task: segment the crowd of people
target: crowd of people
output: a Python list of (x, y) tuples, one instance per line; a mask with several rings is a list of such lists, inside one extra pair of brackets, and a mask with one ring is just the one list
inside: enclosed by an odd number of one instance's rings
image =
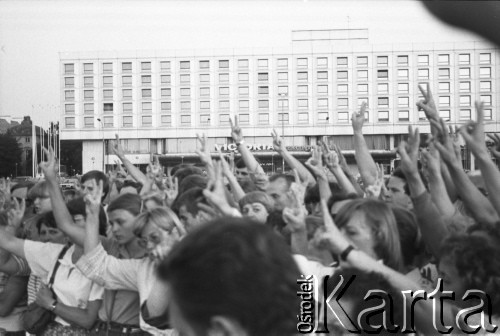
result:
[[(54, 313), (55, 317), (38, 335), (289, 335), (323, 329), (340, 336), (356, 330), (366, 333), (382, 330), (429, 335), (442, 331), (494, 331), (500, 312), (500, 240), (498, 229), (500, 209), (500, 174), (485, 143), (482, 103), (476, 103), (477, 120), (453, 131), (440, 119), (429, 88), (419, 87), (424, 99), (417, 104), (428, 116), (432, 134), (424, 136), (410, 126), (407, 140), (397, 145), (402, 164), (387, 178), (383, 167), (374, 162), (363, 135), (366, 105), (352, 115), (353, 138), (358, 175), (347, 163), (340, 149), (326, 139), (313, 148), (311, 156), (304, 164), (291, 155), (277, 132), (273, 132), (273, 147), (285, 160), (291, 171), (268, 176), (245, 144), (243, 133), (236, 120), (230, 130), (241, 157), (209, 152), (205, 136), (198, 136), (201, 166), (184, 165), (163, 168), (156, 159), (144, 173), (128, 161), (117, 137), (112, 149), (122, 162), (111, 172), (89, 171), (81, 177), (78, 193), (62, 193), (58, 182), (57, 159), (51, 149), (45, 151), (46, 160), (40, 164), (45, 178), (40, 183), (24, 182), (11, 186), (4, 180), (0, 186), (4, 202), (0, 214), (0, 327), (9, 335), (25, 335), (25, 306), (33, 303)], [(463, 169), (458, 137), (463, 139), (476, 158), (484, 184), (480, 187)], [(318, 280), (313, 292), (315, 310), (309, 319), (303, 317), (305, 306), (301, 293), (301, 280), (313, 276)], [(343, 311), (340, 315), (320, 293), (327, 294), (352, 277), (352, 287), (336, 298)], [(369, 301), (374, 290), (391, 297), (391, 313)], [(490, 152), (500, 157), (500, 143), (494, 135), (495, 146)], [(409, 304), (402, 293), (422, 300)], [(441, 306), (429, 299), (438, 297), (442, 300)]]

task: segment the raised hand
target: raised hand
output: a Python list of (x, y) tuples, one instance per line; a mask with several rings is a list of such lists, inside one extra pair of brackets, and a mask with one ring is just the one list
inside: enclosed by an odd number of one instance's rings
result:
[(313, 146), (312, 152), (312, 156), (305, 162), (305, 164), (314, 174), (317, 178), (321, 178), (326, 179), (327, 177), (325, 170), (323, 166), (322, 157), (322, 153), (320, 148), (316, 146)]
[(46, 179), (55, 179), (57, 176), (58, 167), (57, 162), (54, 151), (52, 147), (49, 147), (49, 150), (42, 148), (42, 149), (45, 154), (47, 158), (47, 161), (42, 161), (39, 165), (43, 172)]
[(117, 175), (123, 178), (126, 178), (128, 174), (127, 173), (124, 169), (119, 160), (115, 160), (116, 169)]
[(120, 139), (118, 134), (115, 134), (115, 141), (113, 141), (111, 148), (114, 154), (118, 156), (120, 159), (125, 156), (125, 154), (123, 148), (121, 144)]
[(340, 167), (340, 162), (339, 157), (336, 151), (332, 151), (324, 141), (320, 141), (321, 147), (322, 147), (323, 161), (329, 169), (336, 169)]
[(204, 165), (208, 166), (212, 164), (212, 160), (210, 152), (208, 149), (207, 143), (207, 139), (206, 134), (202, 134), (201, 137), (198, 133), (197, 135), (197, 139), (200, 144), (200, 148), (195, 151), (199, 156), (201, 161)]
[(494, 146), (490, 148), (490, 151), (493, 156), (498, 159), (499, 157), (500, 159), (500, 136), (497, 134), (487, 134), (488, 138), (489, 138), (494, 142)]
[(295, 168), (294, 170), (295, 182), (292, 182), (290, 189), (290, 191), (293, 195), (293, 200), (297, 203), (293, 206), (296, 207), (302, 207), (304, 206), (304, 202), (306, 190), (308, 185), (308, 181), (302, 181), (298, 172)]
[(355, 133), (362, 133), (362, 129), (365, 121), (365, 114), (367, 106), (367, 102), (363, 102), (358, 112), (353, 112), (351, 119), (352, 126)]
[(366, 194), (368, 198), (378, 199), (381, 195), (386, 190), (384, 176), (384, 169), (383, 165), (377, 163), (377, 174), (376, 178), (375, 183), (366, 187), (365, 190)]
[(331, 216), (325, 199), (320, 201), (323, 215), (324, 225), (318, 229), (315, 234), (314, 241), (315, 245), (321, 248), (326, 249), (332, 252), (337, 255), (341, 254), (349, 244), (343, 236), (335, 224)]
[(439, 120), (439, 114), (434, 100), (431, 92), (429, 84), (427, 84), (427, 89), (425, 90), (422, 85), (418, 85), (418, 87), (420, 91), (424, 98), (416, 103), (417, 107), (425, 112), (426, 116), (428, 120), (435, 120), (435, 121)]
[(209, 180), (207, 187), (203, 192), (204, 195), (210, 205), (214, 208), (219, 210), (223, 214), (229, 214), (231, 208), (226, 197), (225, 188), (223, 182), (223, 170), (221, 162), (213, 161), (214, 173), (214, 177)]
[[(92, 190), (89, 187), (89, 192), (85, 195), (84, 199), (86, 206), (86, 210), (87, 218), (91, 217), (98, 218), (99, 216), (101, 205), (101, 201), (103, 193), (103, 182), (101, 179), (97, 185), (96, 181), (93, 179), (90, 180)], [(91, 220), (86, 222), (92, 222)], [(97, 223), (98, 225), (98, 220)]]
[(434, 139), (434, 143), (435, 147), (439, 152), (442, 159), (445, 163), (452, 165), (462, 165), (461, 160), (461, 151), (460, 146), (458, 142), (458, 137), (448, 134), (448, 129), (442, 117), (438, 122), (434, 120), (430, 121), (432, 126), (437, 130), (437, 138)]
[(26, 208), (25, 198), (24, 200), (23, 198), (20, 204), (17, 199), (18, 198), (13, 198), (12, 202), (13, 206), (11, 208), (7, 213), (8, 222), (8, 226), (12, 228), (13, 229), (11, 233), (14, 234), (16, 233), (17, 229), (19, 229), (22, 223), (22, 221)]
[(286, 146), (285, 146), (281, 137), (280, 137), (275, 129), (274, 128), (271, 134), (273, 138), (273, 146), (274, 150), (278, 152), (278, 153), (282, 152), (286, 150)]
[(409, 127), (409, 132), (408, 143), (403, 141), (399, 144), (398, 148), (398, 152), (401, 158), (401, 167), (406, 176), (410, 176), (418, 174), (418, 157), (419, 153), (420, 137), (418, 128), (416, 128), (414, 132), (411, 124)]
[(231, 128), (231, 135), (235, 143), (240, 143), (243, 141), (243, 137), (242, 130), (238, 125), (237, 117), (235, 116), (234, 124), (231, 118), (229, 119)]
[(432, 141), (429, 145), (429, 150), (425, 149), (421, 150), (421, 158), (423, 170), (426, 177), (432, 176), (436, 176), (441, 174), (441, 161), (439, 152), (436, 148), (434, 143)]
[(472, 121), (468, 122), (465, 126), (461, 127), (459, 131), (466, 143), (473, 153), (477, 156), (487, 154), (487, 149), (485, 144), (484, 127), (484, 103), (476, 100), (475, 105), (477, 113), (477, 122)]
[(176, 176), (173, 180), (169, 171), (167, 171), (167, 181), (166, 185), (164, 189), (165, 201), (167, 206), (171, 207), (173, 204), (178, 195), (179, 186), (178, 183), (178, 179)]

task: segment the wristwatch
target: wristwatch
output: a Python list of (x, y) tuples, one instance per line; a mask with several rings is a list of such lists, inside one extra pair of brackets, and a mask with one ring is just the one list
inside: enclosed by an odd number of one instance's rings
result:
[(54, 311), (56, 308), (57, 304), (57, 300), (54, 300), (50, 307), (50, 311), (54, 312)]

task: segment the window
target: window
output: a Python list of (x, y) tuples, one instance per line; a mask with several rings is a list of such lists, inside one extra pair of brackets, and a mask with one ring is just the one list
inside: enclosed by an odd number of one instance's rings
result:
[(446, 106), (444, 107), (450, 106), (450, 96), (440, 96), (438, 100), (439, 104), (439, 106)]
[(389, 107), (389, 98), (387, 97), (379, 97), (378, 100), (378, 107)]
[(205, 110), (209, 110), (210, 108), (210, 101), (200, 101), (200, 109)]
[(122, 85), (125, 86), (131, 86), (132, 84), (132, 76), (122, 76)]
[(142, 113), (145, 114), (151, 114), (152, 112), (152, 103), (150, 102), (142, 102)]
[(307, 67), (308, 65), (308, 59), (306, 58), (297, 58), (297, 67)]
[(471, 110), (469, 109), (461, 109), (459, 113), (459, 119), (462, 120), (470, 120), (471, 118)]
[(113, 71), (113, 64), (111, 63), (105, 63), (101, 64), (103, 65), (103, 72), (106, 73), (112, 73)]
[(450, 83), (448, 82), (439, 82), (438, 87), (439, 92), (445, 93), (449, 93), (450, 91)]
[(460, 106), (470, 106), (471, 104), (471, 96), (460, 96), (459, 98), (459, 102)]
[(93, 77), (84, 77), (84, 87), (93, 87)]
[(219, 87), (219, 96), (229, 96), (230, 90), (229, 92), (229, 87)]
[(466, 65), (470, 64), (470, 54), (459, 54), (459, 64), (468, 64)]
[(152, 97), (152, 93), (151, 89), (142, 89), (142, 98), (145, 99), (150, 99)]
[(358, 70), (357, 73), (358, 80), (367, 80), (368, 78), (368, 71), (366, 70)]
[(74, 74), (74, 64), (64, 64), (64, 73), (67, 74)]
[(288, 67), (288, 59), (284, 58), (283, 58), (277, 60), (277, 66), (281, 68), (284, 67)]
[(180, 91), (180, 95), (183, 96), (190, 96), (191, 94), (191, 89), (189, 88), (181, 88)]
[(151, 62), (141, 62), (141, 71), (146, 72), (147, 72), (151, 71)]
[(491, 81), (481, 81), (480, 84), (480, 91), (484, 92), (488, 92), (492, 91)]
[(259, 86), (258, 89), (258, 94), (261, 95), (268, 95), (269, 93), (269, 87), (267, 86)]
[(318, 85), (317, 88), (317, 93), (320, 94), (328, 94), (328, 85)]
[(243, 87), (239, 87), (238, 89), (238, 92), (240, 96), (248, 96), (249, 94), (249, 87), (245, 87), (247, 86)]
[(337, 71), (337, 79), (340, 80), (347, 80), (348, 78), (348, 72), (346, 71)]
[(133, 117), (129, 116), (124, 116), (122, 119), (122, 124), (124, 128), (133, 127)]
[(419, 66), (428, 66), (429, 64), (429, 56), (427, 55), (418, 55), (417, 60)]
[(377, 78), (381, 80), (387, 80), (388, 78), (388, 70), (378, 70), (377, 73)]
[(190, 125), (191, 123), (191, 116), (189, 115), (181, 115), (181, 125)]
[(288, 73), (286, 72), (278, 72), (278, 81), (288, 81)]
[(103, 86), (105, 87), (109, 87), (113, 86), (113, 77), (111, 76), (104, 76), (103, 79)]
[(65, 87), (74, 87), (74, 77), (67, 77), (63, 80), (65, 81)]
[(122, 96), (123, 100), (133, 99), (132, 98), (132, 89), (122, 89)]
[(388, 56), (377, 56), (377, 64), (378, 66), (382, 66), (384, 67), (388, 66)]
[(337, 87), (337, 92), (340, 94), (346, 94), (348, 91), (348, 85), (346, 84), (339, 84)]
[(210, 120), (210, 115), (200, 115), (200, 124), (209, 124), (211, 119)]
[(219, 60), (219, 69), (225, 69), (229, 68), (229, 60)]
[(223, 100), (219, 101), (219, 109), (224, 110), (228, 110), (230, 108), (230, 104), (228, 100)]
[(366, 97), (361, 97), (363, 98), (358, 98), (357, 100), (358, 104), (358, 108), (362, 106), (363, 103), (366, 103), (368, 109), (368, 98)]
[(94, 99), (94, 91), (92, 90), (84, 90), (84, 99), (86, 100), (90, 100)]
[(322, 112), (318, 113), (318, 121), (322, 122), (323, 123), (328, 123), (330, 118), (329, 115), (330, 114), (325, 112)]
[(249, 64), (249, 63), (248, 59), (239, 59), (238, 62), (238, 68), (248, 68)]
[(201, 87), (200, 90), (200, 96), (210, 96), (210, 88), (208, 87)]
[(247, 100), (240, 100), (239, 103), (239, 109), (242, 110), (248, 110), (249, 108), (249, 101)]
[(401, 107), (409, 107), (409, 97), (398, 97), (398, 106)]
[(94, 126), (94, 117), (84, 117), (84, 127), (87, 128), (93, 128)]
[(491, 62), (491, 54), (489, 53), (481, 53), (479, 56), (479, 63), (484, 64), (490, 64)]
[(308, 72), (297, 72), (297, 80), (308, 80)]
[(132, 62), (122, 62), (122, 71), (123, 73), (127, 73), (132, 72)]
[(133, 104), (131, 103), (123, 103), (122, 106), (122, 110), (124, 114), (132, 114), (133, 112)]
[(75, 91), (73, 90), (66, 90), (65, 93), (65, 100), (68, 101), (73, 101), (75, 98)]
[(401, 93), (405, 94), (409, 93), (409, 84), (407, 83), (398, 83), (398, 93), (400, 93), (401, 95)]
[[(278, 95), (288, 95), (288, 86), (278, 86)], [(319, 85), (318, 88), (319, 90)]]
[(189, 84), (190, 82), (190, 75), (188, 74), (181, 74), (180, 77), (180, 83)]
[(441, 65), (448, 65), (449, 63), (449, 55), (447, 54), (442, 54), (438, 55), (438, 64)]
[(249, 124), (249, 115), (247, 114), (239, 114), (238, 117), (238, 122), (241, 124)]
[(378, 121), (389, 121), (389, 111), (379, 111), (378, 114)]
[(258, 108), (261, 109), (268, 109), (269, 107), (269, 100), (258, 100)]
[(66, 117), (65, 120), (65, 127), (68, 128), (75, 128), (75, 118), (73, 117)]
[(288, 99), (279, 99), (278, 102), (278, 106), (280, 109), (281, 110), (288, 110), (289, 106), (289, 102)]
[(339, 108), (346, 108), (347, 110), (348, 106), (348, 98), (338, 98), (337, 100), (337, 104)]
[(309, 117), (308, 113), (298, 113), (298, 121), (302, 123), (306, 123), (309, 122)]
[(93, 63), (84, 63), (83, 65), (84, 69), (84, 73), (93, 73)]
[(160, 106), (161, 112), (166, 113), (170, 113), (171, 111), (171, 102), (161, 102)]
[(409, 121), (409, 111), (405, 110), (400, 110), (402, 111), (398, 111), (398, 120), (401, 121)]
[(471, 92), (471, 82), (460, 82), (459, 87), (460, 92)]
[(238, 81), (241, 82), (248, 82), (249, 80), (249, 74), (247, 73), (238, 73)]
[(328, 107), (328, 99), (326, 98), (319, 98), (317, 101), (317, 105), (319, 109), (327, 109)]
[(268, 66), (268, 59), (258, 59), (258, 67), (261, 68), (267, 68)]
[(219, 82), (222, 83), (229, 82), (229, 74), (227, 73), (222, 73), (220, 74), (219, 75)]
[(450, 119), (450, 110), (440, 110), (439, 113), (439, 117), (444, 119), (445, 121), (449, 121)]
[[(317, 60), (317, 66), (320, 67), (327, 67), (328, 65), (328, 58), (326, 57), (318, 57)], [(345, 64), (341, 64), (342, 67), (344, 65), (347, 66), (347, 58), (345, 58)]]
[(368, 57), (364, 56), (359, 56), (361, 57), (357, 57), (357, 65), (360, 66), (367, 66), (368, 64)]
[(258, 81), (268, 81), (269, 79), (268, 73), (258, 73)]
[(481, 78), (490, 78), (491, 76), (491, 68), (487, 67), (481, 67), (479, 73)]
[(344, 112), (338, 112), (338, 121), (341, 122), (348, 122), (349, 118), (349, 112), (348, 112), (342, 111)]
[(367, 94), (368, 92), (368, 84), (359, 84), (358, 83), (357, 88), (358, 93), (362, 93)]
[(328, 80), (328, 72), (326, 71), (318, 71), (317, 74), (317, 79), (320, 80)]
[(172, 123), (171, 116), (169, 115), (162, 115), (160, 119), (160, 122), (162, 126), (170, 126)]
[(92, 103), (85, 103), (84, 106), (84, 114), (94, 114), (94, 104)]
[(492, 110), (490, 109), (484, 109), (483, 111), (485, 121), (486, 120), (492, 120)]
[(491, 106), (492, 104), (492, 96), (490, 95), (482, 95), (481, 94), (480, 99), (484, 104), (486, 106)]
[(190, 111), (191, 109), (191, 102), (189, 101), (181, 101), (180, 104), (181, 110), (183, 110)]
[[(346, 57), (337, 57), (337, 66), (342, 67), (346, 67), (348, 64), (348, 58)], [(318, 64), (319, 66), (319, 61)], [(325, 66), (327, 65), (326, 63)]]
[(103, 106), (103, 111), (105, 114), (112, 113), (113, 113), (113, 103), (104, 103)]
[(171, 67), (171, 65), (170, 61), (160, 61), (160, 71), (164, 72), (166, 71), (170, 71)]
[(377, 90), (378, 94), (383, 94), (388, 93), (389, 89), (389, 87), (387, 83), (380, 83), (378, 84), (377, 85)]
[(448, 68), (439, 68), (438, 73), (439, 79), (449, 79), (450, 77), (450, 69)]
[(298, 102), (298, 108), (302, 109), (307, 108), (308, 108), (308, 99), (298, 99), (297, 104)]
[(200, 82), (202, 83), (206, 83), (210, 81), (210, 75), (208, 74), (200, 74)]
[(162, 88), (160, 92), (161, 92), (161, 98), (171, 97), (171, 89), (169, 88)]
[(300, 85), (298, 86), (297, 87), (297, 93), (301, 95), (308, 94), (308, 86), (306, 85)]
[(261, 112), (258, 116), (258, 122), (261, 124), (268, 124), (269, 122), (269, 114), (262, 114)]
[(68, 114), (74, 114), (75, 110), (75, 105), (73, 104), (66, 104), (65, 107), (65, 113)]
[(280, 122), (284, 122), (288, 123), (289, 121), (289, 114), (287, 113), (278, 113), (278, 121)]
[(406, 55), (399, 55), (397, 58), (398, 67), (399, 66), (407, 66), (408, 64), (408, 56)]
[(408, 69), (398, 69), (397, 71), (398, 79), (408, 80), (409, 76), (409, 72)]
[(421, 80), (428, 80), (429, 78), (429, 69), (418, 69), (418, 79)]
[(142, 85), (147, 85), (147, 86), (151, 85), (151, 76), (149, 75), (144, 75), (142, 76), (141, 77), (141, 81)]
[(459, 71), (459, 77), (462, 78), (466, 78), (464, 79), (470, 78), (470, 68), (460, 68)]
[(190, 68), (190, 61), (180, 61), (180, 69), (183, 70), (189, 70)]
[(142, 126), (152, 126), (152, 116), (142, 116)]
[(103, 99), (106, 100), (112, 100), (113, 98), (113, 90), (103, 90)]

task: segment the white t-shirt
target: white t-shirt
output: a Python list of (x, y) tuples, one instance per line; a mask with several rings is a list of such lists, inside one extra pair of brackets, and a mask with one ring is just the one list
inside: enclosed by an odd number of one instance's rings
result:
[[(57, 296), (57, 300), (65, 305), (82, 309), (86, 308), (89, 301), (102, 300), (104, 289), (83, 275), (72, 262), (72, 257), (74, 250), (74, 244), (66, 252), (57, 270), (53, 285), (53, 290)], [(59, 244), (37, 242), (26, 240), (24, 246), (24, 250), (27, 261), (34, 275), (39, 276), (46, 285), (49, 282), (54, 266), (61, 251), (64, 246)], [(57, 316), (55, 321), (64, 325), (70, 325), (70, 323)]]

